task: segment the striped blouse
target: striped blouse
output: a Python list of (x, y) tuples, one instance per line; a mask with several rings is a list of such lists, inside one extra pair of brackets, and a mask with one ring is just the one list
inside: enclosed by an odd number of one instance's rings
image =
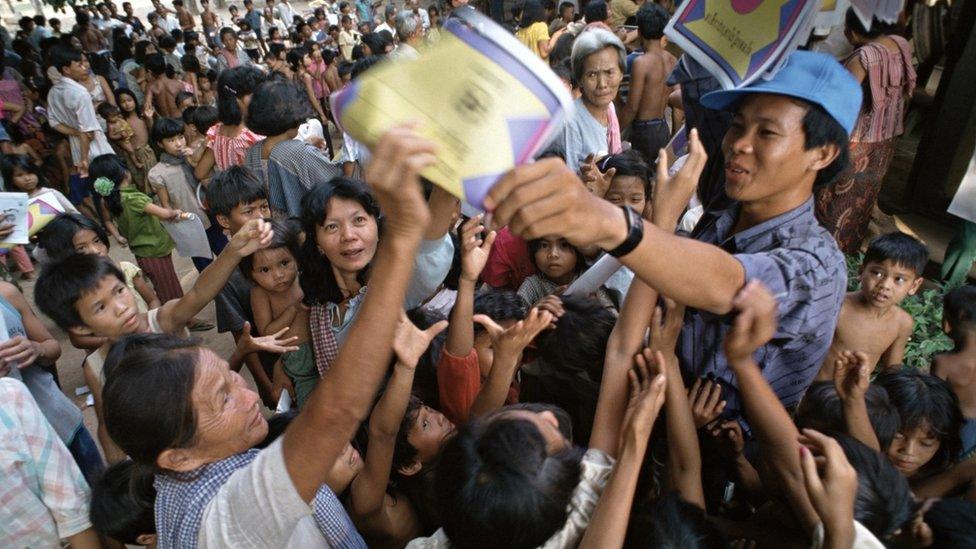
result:
[(223, 124), (218, 122), (207, 131), (206, 138), (207, 147), (213, 151), (217, 170), (222, 171), (236, 165), (243, 165), (247, 150), (255, 143), (265, 138), (243, 127), (237, 137), (229, 137), (220, 133)]

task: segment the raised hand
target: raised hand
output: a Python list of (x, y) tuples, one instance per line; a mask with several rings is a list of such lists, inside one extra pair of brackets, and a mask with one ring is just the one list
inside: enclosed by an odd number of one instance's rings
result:
[[(811, 503), (823, 523), (827, 536), (849, 536), (853, 542), (854, 528), (854, 503), (858, 485), (856, 472), (849, 462), (837, 441), (812, 429), (804, 429), (799, 438), (801, 445), (801, 462), (806, 490)], [(821, 472), (818, 472), (818, 463), (815, 454), (822, 460)]]
[(777, 326), (777, 302), (773, 295), (758, 280), (752, 280), (745, 286), (733, 300), (733, 308), (739, 312), (733, 323), (733, 327), (727, 334), (724, 345), (726, 355), (730, 363), (734, 364), (749, 360), (757, 349), (769, 341), (774, 334)]
[(870, 382), (870, 374), (872, 369), (866, 354), (862, 352), (842, 351), (835, 362), (833, 381), (838, 395), (842, 400), (863, 399), (868, 389)]
[(722, 386), (718, 383), (708, 380), (697, 378), (688, 393), (696, 429), (700, 429), (718, 418), (725, 409), (726, 401), (721, 399), (722, 393)]
[(273, 236), (272, 227), (268, 222), (262, 219), (252, 219), (247, 222), (238, 232), (233, 235), (228, 245), (232, 252), (236, 253), (240, 257), (248, 256), (256, 251), (265, 247), (270, 243)]
[(589, 154), (580, 167), (582, 181), (589, 191), (600, 198), (604, 198), (616, 173), (615, 168), (612, 168), (605, 173), (601, 172), (596, 163), (595, 155)]
[(277, 354), (297, 351), (299, 347), (292, 345), (299, 338), (295, 336), (284, 338), (283, 336), (289, 329), (288, 327), (284, 328), (273, 334), (257, 337), (253, 337), (251, 333), (251, 326), (250, 322), (245, 322), (242, 331), (241, 335), (238, 340), (237, 346), (241, 353), (246, 355), (261, 351)]
[(474, 315), (473, 320), (485, 327), (493, 343), (494, 352), (496, 357), (503, 356), (509, 358), (516, 358), (515, 363), (522, 352), (535, 338), (539, 334), (553, 322), (553, 315), (549, 312), (534, 307), (525, 318), (507, 329), (502, 328), (490, 318), (485, 315)]
[(652, 317), (650, 329), (650, 337), (651, 347), (662, 352), (667, 357), (675, 354), (677, 339), (683, 326), (685, 307), (666, 297), (664, 298), (665, 310), (660, 307), (656, 307)]
[(462, 225), (460, 238), (461, 242), (461, 278), (472, 282), (476, 282), (486, 264), (492, 246), (496, 236), (496, 232), (492, 231), (482, 240), (481, 235), (484, 230), (483, 224), (484, 214), (477, 214)]
[(659, 352), (645, 348), (642, 352), (636, 355), (633, 368), (628, 372), (630, 394), (622, 425), (619, 451), (621, 456), (625, 447), (646, 444), (654, 423), (665, 401), (665, 386), (666, 378), (663, 355)]
[(448, 326), (448, 322), (444, 320), (437, 322), (425, 330), (420, 330), (409, 320), (405, 312), (401, 310), (398, 324), (394, 336), (393, 349), (399, 363), (408, 368), (412, 369), (416, 367), (422, 355), (427, 349), (434, 338)]
[(699, 179), (707, 161), (707, 155), (698, 135), (697, 129), (692, 129), (689, 133), (689, 155), (684, 164), (673, 176), (668, 177), (668, 167), (667, 156), (664, 149), (660, 149), (657, 161), (657, 167), (656, 184), (652, 201), (653, 205), (652, 211), (655, 223), (665, 219), (672, 220), (676, 223), (678, 217), (688, 204), (697, 187)]
[(712, 427), (709, 431), (710, 436), (715, 440), (720, 451), (724, 454), (731, 460), (737, 459), (742, 455), (744, 448), (744, 435), (740, 423), (736, 420), (726, 420)]

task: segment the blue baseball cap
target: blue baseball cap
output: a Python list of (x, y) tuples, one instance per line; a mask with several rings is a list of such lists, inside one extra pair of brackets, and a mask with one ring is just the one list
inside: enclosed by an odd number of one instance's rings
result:
[(728, 90), (720, 90), (709, 93), (701, 97), (701, 105), (714, 110), (731, 110), (747, 94), (767, 93), (794, 97), (822, 107), (831, 116), (851, 135), (860, 111), (863, 93), (860, 84), (841, 64), (832, 57), (822, 53), (806, 51), (795, 51), (789, 57), (784, 67), (769, 80), (758, 79), (746, 87)]

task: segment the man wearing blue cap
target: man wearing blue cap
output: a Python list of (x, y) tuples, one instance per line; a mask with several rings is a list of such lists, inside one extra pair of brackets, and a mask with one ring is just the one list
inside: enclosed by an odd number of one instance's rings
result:
[(560, 234), (576, 246), (597, 246), (617, 257), (648, 286), (688, 307), (677, 351), (685, 375), (699, 377), (711, 374), (722, 384), (727, 416), (741, 410), (735, 380), (721, 347), (730, 327), (734, 298), (749, 280), (759, 280), (776, 295), (779, 306), (779, 328), (771, 341), (755, 353), (765, 377), (785, 406), (795, 405), (815, 375), (829, 347), (846, 286), (845, 260), (830, 234), (814, 219), (813, 187), (830, 183), (846, 166), (849, 136), (858, 115), (862, 93), (857, 81), (834, 59), (821, 53), (794, 52), (782, 70), (769, 80), (760, 80), (745, 88), (712, 92), (701, 99), (706, 107), (733, 112), (733, 121), (722, 143), (726, 194), (735, 202), (728, 210), (706, 212), (690, 239), (672, 233), (696, 186), (705, 161), (704, 152), (693, 131), (690, 156), (684, 168), (667, 182), (659, 181), (654, 197), (652, 223), (588, 193), (575, 174), (557, 159), (548, 159), (514, 169), (492, 189), (485, 203), (498, 226), (508, 224), (512, 231), (528, 239)]

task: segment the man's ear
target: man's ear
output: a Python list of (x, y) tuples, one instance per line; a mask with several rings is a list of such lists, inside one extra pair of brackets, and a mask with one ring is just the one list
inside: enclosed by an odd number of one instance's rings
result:
[(419, 460), (415, 460), (408, 465), (397, 468), (398, 473), (404, 476), (408, 477), (413, 476), (422, 470), (422, 464)]
[(161, 469), (182, 472), (189, 472), (194, 470), (203, 465), (204, 461), (196, 456), (191, 450), (183, 448), (171, 449), (173, 448), (162, 451), (157, 459), (156, 463)]
[(157, 542), (157, 534), (141, 534), (136, 537), (137, 544), (144, 546), (151, 547), (155, 546)]
[(814, 148), (806, 152), (813, 153), (812, 161), (809, 167), (814, 171), (820, 171), (831, 165), (835, 159), (839, 156), (840, 152), (839, 146), (835, 143), (828, 143)]
[(915, 295), (921, 286), (924, 281), (924, 277), (917, 277), (909, 290), (908, 295)]
[(68, 332), (77, 336), (94, 336), (95, 334), (88, 327), (81, 325), (77, 326), (72, 326), (67, 329)]

